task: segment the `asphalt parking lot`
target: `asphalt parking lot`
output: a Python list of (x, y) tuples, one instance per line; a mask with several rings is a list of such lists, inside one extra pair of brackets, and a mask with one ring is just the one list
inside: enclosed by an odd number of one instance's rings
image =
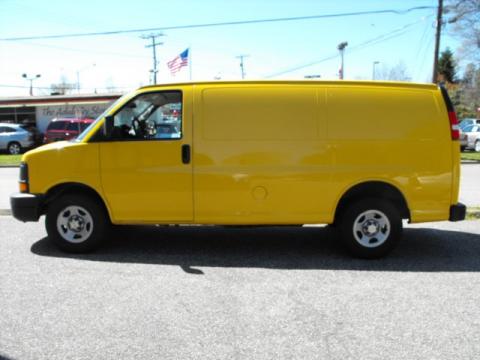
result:
[(329, 230), (321, 227), (303, 228), (221, 228), (211, 227), (125, 228), (114, 235), (103, 249), (90, 255), (67, 255), (53, 248), (46, 239), (43, 224), (33, 223), (23, 224), (3, 215), (0, 219), (0, 358), (5, 359), (290, 359), (474, 359), (480, 355), (480, 221), (409, 226), (399, 247), (387, 258), (375, 261), (355, 260), (343, 255)]

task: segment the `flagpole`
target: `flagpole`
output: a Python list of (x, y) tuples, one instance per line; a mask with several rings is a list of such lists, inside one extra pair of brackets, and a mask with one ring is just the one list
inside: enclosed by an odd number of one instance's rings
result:
[(192, 81), (192, 56), (191, 47), (187, 48), (189, 49), (189, 58), (190, 56), (189, 63), (189, 71), (190, 81)]

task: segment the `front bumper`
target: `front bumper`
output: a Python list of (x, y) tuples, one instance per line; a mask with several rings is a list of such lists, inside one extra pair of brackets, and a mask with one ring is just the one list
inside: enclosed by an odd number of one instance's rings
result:
[(43, 201), (43, 195), (38, 195), (26, 193), (15, 193), (10, 196), (10, 202), (12, 211), (12, 215), (17, 219), (24, 222), (31, 221), (37, 221), (42, 213)]
[(452, 205), (450, 206), (450, 210), (449, 221), (458, 221), (465, 220), (466, 214), (466, 206), (461, 203), (457, 203), (459, 204)]

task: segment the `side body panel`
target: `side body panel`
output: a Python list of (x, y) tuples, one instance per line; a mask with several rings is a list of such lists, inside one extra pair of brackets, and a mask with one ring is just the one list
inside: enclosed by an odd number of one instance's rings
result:
[(194, 189), (195, 223), (242, 224), (289, 224), (321, 222), (330, 217), (330, 207), (334, 194), (330, 193), (332, 153), (326, 141), (326, 125), (325, 90), (320, 87), (292, 85), (250, 85), (235, 84), (219, 86), (195, 86), (194, 111)]
[(331, 86), (327, 89), (328, 133), (330, 144), (334, 149), (335, 156), (332, 191), (340, 196), (355, 184), (371, 180), (383, 181), (394, 186), (402, 192), (410, 209), (411, 221), (418, 222), (440, 220), (447, 220), (449, 216), (449, 207), (452, 202), (452, 191), (455, 175), (453, 170), (455, 163), (453, 157), (448, 117), (439, 91), (405, 88)]

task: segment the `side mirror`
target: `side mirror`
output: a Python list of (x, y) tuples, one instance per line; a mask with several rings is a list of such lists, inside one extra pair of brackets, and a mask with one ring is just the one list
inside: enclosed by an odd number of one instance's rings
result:
[(114, 126), (114, 117), (110, 115), (109, 115), (105, 117), (105, 120), (103, 126), (103, 133), (106, 139), (110, 138), (112, 134)]

